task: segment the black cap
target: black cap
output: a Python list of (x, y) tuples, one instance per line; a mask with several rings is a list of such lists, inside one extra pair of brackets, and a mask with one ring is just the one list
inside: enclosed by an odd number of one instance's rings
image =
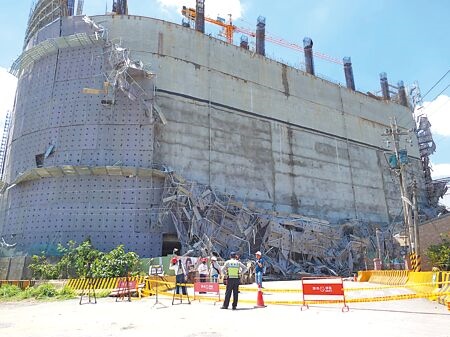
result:
[(233, 251), (231, 252), (230, 253), (230, 257), (236, 257), (237, 253)]

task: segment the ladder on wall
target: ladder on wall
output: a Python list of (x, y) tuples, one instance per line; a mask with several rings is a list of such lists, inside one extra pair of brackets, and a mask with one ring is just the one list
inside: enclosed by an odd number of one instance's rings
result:
[(0, 179), (3, 179), (4, 167), (7, 148), (7, 144), (10, 125), (10, 120), (11, 118), (10, 111), (7, 111), (3, 132), (3, 133), (0, 145)]

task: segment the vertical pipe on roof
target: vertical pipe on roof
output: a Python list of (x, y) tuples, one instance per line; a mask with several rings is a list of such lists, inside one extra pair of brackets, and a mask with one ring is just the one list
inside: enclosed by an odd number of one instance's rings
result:
[(112, 12), (116, 13), (118, 15), (128, 15), (128, 9), (127, 0), (114, 0), (113, 3)]
[(343, 60), (346, 83), (347, 88), (354, 90), (355, 90), (355, 85), (352, 67), (351, 57), (344, 57)]
[(306, 36), (303, 40), (304, 49), (305, 61), (306, 72), (310, 74), (315, 75), (314, 66), (313, 53), (312, 49), (313, 45), (313, 42), (311, 38), (307, 37)]
[(408, 102), (406, 94), (405, 86), (403, 81), (399, 81), (398, 84), (398, 91), (399, 103), (404, 106), (407, 107), (408, 107)]
[(379, 74), (380, 78), (380, 83), (381, 87), (382, 97), (386, 100), (390, 100), (389, 87), (387, 76), (388, 75), (384, 72), (383, 72)]
[(196, 0), (196, 13), (195, 26), (195, 30), (200, 31), (198, 32), (204, 33), (205, 31), (205, 15), (204, 0)]
[(68, 0), (67, 2), (68, 16), (73, 16), (74, 14), (75, 0)]
[(261, 16), (260, 15), (257, 19), (256, 38), (256, 52), (257, 54), (265, 56), (265, 17)]
[(249, 49), (248, 41), (248, 37), (244, 35), (241, 35), (240, 42), (240, 47), (244, 49)]

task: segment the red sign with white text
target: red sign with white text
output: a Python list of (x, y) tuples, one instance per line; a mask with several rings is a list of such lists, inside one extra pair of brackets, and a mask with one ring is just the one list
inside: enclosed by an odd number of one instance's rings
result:
[(348, 311), (349, 309), (346, 304), (345, 297), (343, 281), (341, 277), (319, 277), (313, 278), (305, 277), (302, 278), (302, 282), (303, 304), (301, 308), (302, 310), (305, 308), (309, 308), (308, 302), (313, 303), (324, 303), (331, 302), (333, 303), (342, 301), (344, 305), (341, 311)]
[(344, 295), (343, 285), (341, 284), (333, 284), (313, 283), (304, 283), (303, 286), (303, 293), (306, 295)]
[(136, 288), (136, 280), (131, 281), (128, 281), (128, 286), (126, 280), (124, 281), (120, 281), (119, 279), (118, 284), (118, 288), (123, 289), (128, 289), (132, 290)]
[(197, 292), (218, 293), (219, 291), (219, 285), (218, 283), (208, 282), (195, 282), (194, 285), (194, 291)]

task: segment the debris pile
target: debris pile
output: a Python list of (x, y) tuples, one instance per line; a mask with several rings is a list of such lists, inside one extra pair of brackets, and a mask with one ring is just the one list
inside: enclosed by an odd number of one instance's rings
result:
[(340, 225), (332, 225), (326, 221), (293, 214), (285, 215), (248, 206), (238, 201), (231, 195), (214, 191), (211, 187), (187, 180), (172, 172), (167, 174), (162, 199), (162, 210), (155, 225), (161, 227), (168, 222), (173, 223), (182, 246), (182, 251), (185, 255), (198, 256), (209, 256), (214, 255), (225, 257), (232, 251), (239, 251), (244, 259), (253, 257), (253, 253), (259, 250), (263, 251), (268, 267), (267, 273), (287, 276), (295, 274), (334, 275), (349, 275), (358, 268), (364, 268), (368, 251), (376, 249), (375, 227), (365, 226), (358, 223), (348, 223)]

